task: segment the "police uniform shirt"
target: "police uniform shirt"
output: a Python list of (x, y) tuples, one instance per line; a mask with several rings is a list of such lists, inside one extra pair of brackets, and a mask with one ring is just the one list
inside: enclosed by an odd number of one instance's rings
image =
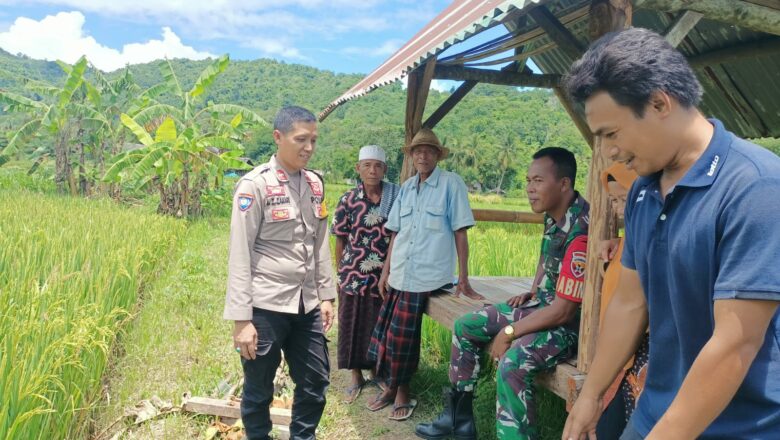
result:
[(291, 179), (273, 156), (269, 162), (252, 170), (237, 183), (233, 199), (229, 251), (227, 292), (223, 318), (230, 320), (252, 320), (252, 307), (284, 313), (298, 313), (301, 298), (306, 313), (317, 307), (322, 300), (330, 300), (336, 298), (336, 289), (333, 280), (328, 237), (327, 213), (324, 202), (324, 188), (320, 177), (308, 170), (301, 170), (297, 191), (293, 191)]

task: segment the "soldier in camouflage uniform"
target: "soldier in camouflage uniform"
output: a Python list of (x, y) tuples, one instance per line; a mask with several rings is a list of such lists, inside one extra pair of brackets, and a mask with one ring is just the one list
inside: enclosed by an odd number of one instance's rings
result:
[(538, 437), (533, 400), (533, 382), (538, 373), (552, 368), (575, 353), (579, 326), (579, 307), (584, 287), (589, 205), (573, 188), (577, 168), (574, 156), (566, 149), (550, 147), (537, 152), (529, 169), (527, 179), (527, 191), (532, 210), (545, 214), (545, 227), (539, 263), (532, 291), (512, 298), (505, 303), (488, 306), (460, 318), (455, 322), (449, 375), (452, 386), (444, 412), (434, 422), (417, 425), (416, 433), (419, 437), (428, 439), (445, 438), (451, 434), (460, 439), (476, 438), (472, 407), (473, 394), (480, 368), (480, 353), (492, 340), (491, 357), (498, 362), (497, 375), (497, 434), (500, 439), (533, 439)]

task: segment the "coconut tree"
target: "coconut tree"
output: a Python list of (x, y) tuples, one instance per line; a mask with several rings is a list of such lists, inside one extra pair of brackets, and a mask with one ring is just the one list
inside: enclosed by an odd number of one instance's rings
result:
[(516, 154), (515, 139), (511, 134), (507, 134), (505, 140), (498, 147), (497, 155), (498, 165), (500, 173), (498, 182), (495, 191), (497, 194), (501, 193), (503, 183), (507, 170), (513, 167), (516, 161)]
[[(239, 158), (243, 152), (241, 138), (253, 124), (265, 124), (263, 119), (253, 111), (238, 105), (226, 104), (202, 103), (204, 92), (227, 67), (229, 62), (228, 56), (224, 55), (205, 68), (188, 92), (183, 90), (171, 64), (168, 60), (161, 63), (161, 71), (164, 81), (142, 93), (141, 98), (145, 103), (142, 109), (133, 115), (122, 113), (119, 119), (142, 145), (139, 149), (119, 153), (104, 177), (106, 181), (122, 181), (132, 183), (138, 188), (155, 187), (160, 195), (158, 212), (181, 217), (198, 216), (201, 212), (200, 198), (211, 182), (220, 186), (225, 169), (247, 167)], [(167, 92), (176, 104), (161, 103), (156, 97)]]

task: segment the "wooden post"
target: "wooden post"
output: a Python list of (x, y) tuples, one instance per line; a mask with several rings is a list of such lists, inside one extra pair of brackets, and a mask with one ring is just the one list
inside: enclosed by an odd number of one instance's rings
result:
[[(422, 126), (422, 119), (428, 94), (436, 63), (436, 57), (432, 57), (423, 65), (409, 73), (407, 84), (407, 96), (405, 126), (405, 141), (404, 145), (408, 145)], [(400, 184), (416, 173), (409, 155), (405, 155), (400, 175)]]
[(636, 0), (636, 7), (668, 12), (676, 12), (687, 10), (698, 12), (704, 15), (704, 18), (717, 21), (755, 31), (776, 35), (780, 35), (780, 9), (776, 1), (772, 2), (721, 0)]
[(557, 86), (553, 88), (555, 94), (568, 114), (570, 116), (583, 137), (591, 148), (593, 150), (593, 136), (585, 120), (581, 114), (574, 106), (560, 86)]
[[(614, 237), (617, 231), (609, 220), (611, 215), (607, 196), (600, 183), (600, 174), (607, 166), (607, 158), (602, 150), (600, 138), (594, 138), (593, 143), (593, 151), (588, 180), (587, 199), (590, 204), (590, 219), (587, 258), (586, 285), (583, 299), (578, 352), (577, 368), (586, 374), (593, 359), (598, 331), (602, 281), (601, 271), (596, 270), (602, 263), (598, 256), (598, 246), (601, 241)], [(631, 27), (632, 5), (630, 0), (592, 0), (591, 8), (590, 36), (593, 41), (608, 32)]]

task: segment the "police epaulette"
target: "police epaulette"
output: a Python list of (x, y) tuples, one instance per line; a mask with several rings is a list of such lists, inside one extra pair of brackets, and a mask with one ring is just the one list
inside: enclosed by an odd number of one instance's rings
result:
[(325, 184), (323, 176), (317, 172), (313, 170), (309, 169), (304, 169), (307, 171), (309, 171), (316, 175), (320, 180), (322, 184), (323, 196), (324, 198), (325, 190)]

